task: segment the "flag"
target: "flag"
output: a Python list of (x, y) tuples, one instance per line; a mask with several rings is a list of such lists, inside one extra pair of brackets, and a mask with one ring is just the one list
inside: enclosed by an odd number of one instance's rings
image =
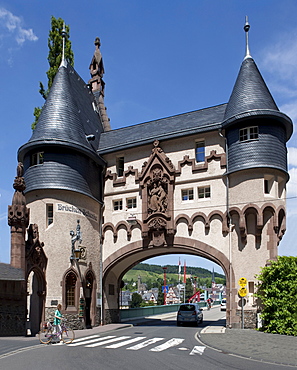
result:
[(184, 284), (186, 284), (186, 260), (184, 260)]
[(178, 268), (178, 272), (180, 275), (181, 271), (181, 262), (179, 257)]

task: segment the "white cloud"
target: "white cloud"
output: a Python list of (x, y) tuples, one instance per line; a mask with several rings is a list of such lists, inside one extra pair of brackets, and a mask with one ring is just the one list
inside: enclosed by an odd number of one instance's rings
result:
[[(295, 167), (294, 167), (289, 170), (290, 179), (287, 185), (287, 197), (289, 198), (293, 197), (297, 197), (297, 168)], [(297, 149), (295, 148), (294, 148), (295, 150)]]
[(288, 150), (288, 164), (292, 166), (297, 167), (297, 148), (295, 147), (289, 147)]
[(0, 37), (2, 38), (10, 36), (14, 37), (18, 45), (22, 46), (25, 41), (37, 41), (38, 37), (34, 33), (32, 29), (27, 29), (23, 27), (23, 21), (21, 17), (16, 16), (9, 11), (4, 8), (0, 8), (0, 30), (1, 34)]

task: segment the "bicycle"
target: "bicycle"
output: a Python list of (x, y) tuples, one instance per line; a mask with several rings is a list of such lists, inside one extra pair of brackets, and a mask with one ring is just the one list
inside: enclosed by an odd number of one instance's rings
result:
[(75, 337), (74, 331), (66, 326), (64, 322), (61, 322), (61, 330), (58, 332), (52, 332), (54, 331), (54, 327), (52, 323), (50, 322), (45, 322), (44, 324), (43, 322), (41, 329), (38, 334), (40, 343), (44, 344), (48, 344), (49, 343), (54, 339), (61, 337), (62, 341), (66, 344), (71, 344)]

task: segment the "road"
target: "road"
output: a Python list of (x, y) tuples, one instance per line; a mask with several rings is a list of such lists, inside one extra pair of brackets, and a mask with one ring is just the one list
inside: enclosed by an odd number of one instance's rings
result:
[[(149, 320), (132, 327), (107, 332), (96, 335), (89, 335), (87, 330), (85, 336), (77, 339), (70, 345), (59, 344), (39, 345), (36, 338), (29, 338), (20, 345), (21, 340), (17, 341), (7, 341), (7, 345), (0, 355), (0, 369), (27, 370), (37, 369), (82, 370), (94, 369), (111, 370), (134, 370), (138, 369), (147, 370), (157, 369), (168, 370), (195, 369), (235, 369), (244, 370), (248, 369), (265, 370), (284, 369), (284, 366), (267, 364), (225, 354), (204, 346), (199, 340), (199, 332), (203, 327), (224, 325), (224, 314), (218, 308), (208, 311), (204, 311), (204, 322), (198, 328), (189, 326), (176, 327), (175, 315), (162, 320)], [(11, 353), (12, 349), (17, 351)]]

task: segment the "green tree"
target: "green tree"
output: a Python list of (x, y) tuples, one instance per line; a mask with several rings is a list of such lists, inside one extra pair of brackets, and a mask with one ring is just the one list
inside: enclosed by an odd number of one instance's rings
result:
[(141, 295), (135, 292), (135, 293), (132, 294), (132, 298), (130, 307), (132, 308), (136, 308), (141, 307), (142, 301), (143, 301)]
[(162, 291), (162, 286), (164, 285), (159, 284), (158, 288), (158, 292), (157, 305), (164, 305), (164, 293)]
[(193, 286), (190, 278), (188, 278), (186, 279), (185, 294), (185, 301), (188, 302), (188, 299), (192, 297), (194, 293), (193, 292)]
[(263, 322), (262, 330), (266, 332), (297, 336), (297, 257), (280, 256), (276, 261), (272, 261), (270, 265), (262, 268), (261, 272), (257, 277), (260, 282), (258, 286), (258, 290), (256, 296), (261, 302), (263, 306), (262, 312), (261, 314)]
[[(64, 52), (65, 58), (70, 65), (74, 66), (74, 56), (73, 52), (71, 48), (71, 42), (68, 38), (69, 33), (70, 29), (69, 25), (64, 25), (65, 21), (61, 18), (55, 18), (53, 15), (51, 18), (51, 28), (49, 32), (48, 45), (49, 51), (48, 58), (49, 66), (49, 70), (46, 72), (48, 80), (48, 85), (46, 89), (41, 81), (39, 91), (42, 97), (46, 99), (53, 82), (55, 76), (57, 72), (62, 60), (63, 42), (62, 31), (65, 26), (66, 34)], [(31, 127), (34, 131), (38, 120), (41, 113), (41, 108), (35, 106), (33, 116), (34, 114), (35, 120)]]

